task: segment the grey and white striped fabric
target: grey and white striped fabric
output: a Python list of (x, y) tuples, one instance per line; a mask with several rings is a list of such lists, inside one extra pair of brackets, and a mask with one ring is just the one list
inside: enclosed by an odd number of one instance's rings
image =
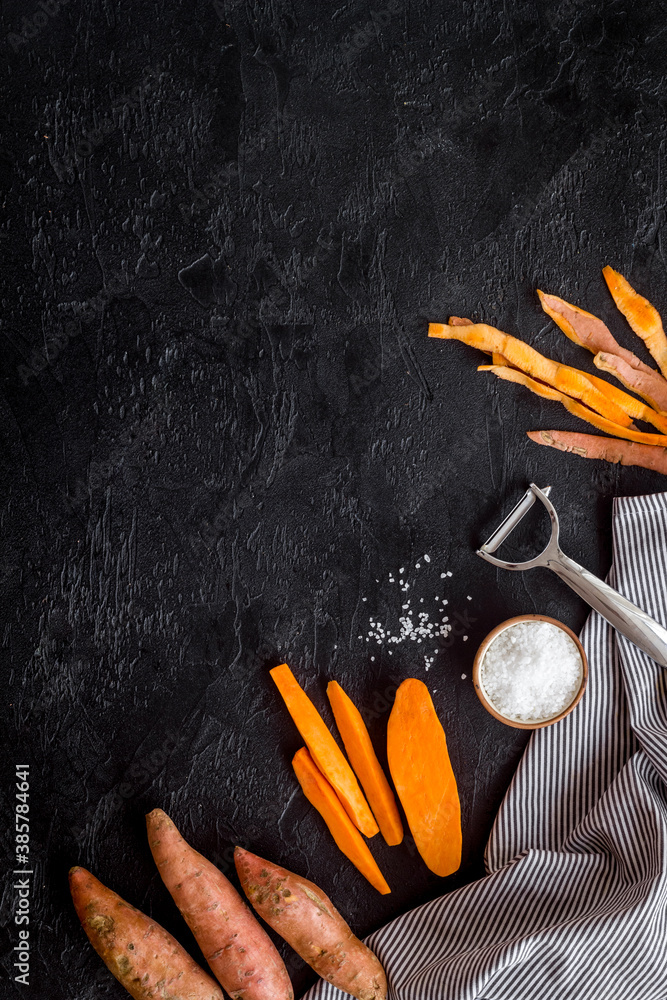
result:
[[(399, 917), (366, 940), (386, 968), (392, 1000), (572, 1000), (635, 1000), (667, 999), (667, 673), (592, 612), (581, 635), (590, 661), (589, 688), (577, 709), (560, 723), (534, 732), (496, 820), (486, 851), (487, 877)], [(609, 582), (667, 627), (667, 494), (616, 500), (614, 510), (614, 568)], [(321, 981), (306, 994), (307, 1000), (345, 1000), (346, 995)]]

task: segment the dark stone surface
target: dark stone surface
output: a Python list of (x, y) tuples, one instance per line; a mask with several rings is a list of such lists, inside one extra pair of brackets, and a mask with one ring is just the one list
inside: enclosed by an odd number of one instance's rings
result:
[[(68, 899), (66, 869), (79, 862), (190, 945), (193, 941), (153, 869), (142, 816), (156, 804), (168, 810), (193, 844), (228, 871), (232, 844), (239, 843), (319, 882), (360, 935), (407, 908), (481, 875), (483, 844), (526, 739), (487, 716), (474, 696), (469, 674), (476, 644), (503, 617), (535, 610), (580, 627), (586, 608), (551, 575), (495, 573), (473, 551), (530, 480), (553, 483), (566, 552), (599, 573), (609, 567), (611, 497), (662, 490), (665, 481), (653, 473), (580, 461), (528, 443), (526, 429), (578, 426), (555, 406), (476, 372), (473, 350), (426, 339), (426, 321), (456, 313), (493, 322), (563, 360), (594, 369), (539, 311), (534, 289), (552, 290), (607, 318), (624, 345), (634, 339), (611, 305), (599, 271), (606, 262), (622, 270), (663, 309), (667, 301), (664, 249), (664, 16), (660, 5), (563, 1), (543, 13), (528, 3), (314, 3), (147, 3), (9, 2), (3, 6), (9, 101), (4, 104), (2, 447), (2, 648), (8, 720), (0, 794), (8, 821), (3, 854), (13, 864), (14, 764), (31, 764), (31, 987), (11, 983), (15, 895), (9, 875), (2, 890), (4, 995), (74, 998), (124, 996), (86, 943)], [(426, 678), (446, 728), (463, 801), (465, 860), (459, 875), (444, 881), (430, 876), (410, 846), (372, 848), (394, 891), (381, 899), (342, 857), (297, 787), (288, 761), (301, 743), (266, 672), (285, 657), (328, 718), (324, 683), (335, 676), (368, 713), (380, 752), (395, 684), (411, 675)], [(401, 643), (390, 655), (365, 640), (371, 619), (396, 625), (404, 595), (388, 578), (404, 565), (413, 605), (433, 615), (438, 594), (458, 627), (426, 674), (423, 644)], [(301, 963), (288, 960), (299, 991), (310, 981)]]

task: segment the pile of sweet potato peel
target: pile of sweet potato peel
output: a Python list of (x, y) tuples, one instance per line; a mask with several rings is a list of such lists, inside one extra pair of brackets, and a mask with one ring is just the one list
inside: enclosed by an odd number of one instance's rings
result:
[[(557, 362), (545, 357), (524, 342), (488, 325), (452, 316), (447, 324), (431, 323), (428, 332), (431, 337), (459, 340), (491, 355), (491, 363), (479, 366), (478, 371), (491, 371), (499, 378), (523, 385), (539, 396), (559, 402), (570, 412), (610, 437), (557, 430), (528, 431), (528, 437), (535, 442), (586, 457), (627, 465), (641, 466), (667, 475), (667, 340), (660, 316), (651, 303), (635, 291), (623, 276), (608, 266), (602, 270), (605, 280), (616, 305), (634, 331), (644, 342), (660, 371), (647, 366), (636, 355), (619, 344), (601, 319), (558, 297), (538, 291), (541, 306), (570, 340), (593, 353), (595, 366), (601, 371), (612, 375), (623, 385), (622, 389), (600, 377)], [(634, 420), (642, 421), (654, 428), (650, 432), (638, 429)]]

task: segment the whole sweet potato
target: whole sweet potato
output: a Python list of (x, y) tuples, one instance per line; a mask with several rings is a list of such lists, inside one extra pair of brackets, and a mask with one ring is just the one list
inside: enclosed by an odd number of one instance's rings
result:
[(235, 862), (241, 885), (256, 911), (323, 979), (360, 1000), (385, 1000), (387, 992), (386, 976), (378, 959), (354, 934), (323, 891), (315, 884), (236, 846)]
[(126, 902), (112, 890), (106, 887), (84, 868), (74, 866), (69, 873), (70, 890), (77, 913), (92, 945), (115, 977), (136, 1000), (224, 1000), (223, 992), (211, 977), (201, 969), (171, 934), (150, 918)]
[(187, 843), (167, 814), (160, 809), (154, 809), (146, 818), (149, 844), (160, 875), (196, 939), (214, 975), (234, 1000), (292, 1000), (293, 993), (288, 973), (275, 946), (234, 887), (220, 871)]

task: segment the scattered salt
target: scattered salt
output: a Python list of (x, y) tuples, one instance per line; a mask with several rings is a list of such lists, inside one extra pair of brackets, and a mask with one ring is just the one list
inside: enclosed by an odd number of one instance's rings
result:
[[(427, 611), (419, 610), (416, 621), (411, 606), (411, 601), (405, 597), (405, 603), (401, 605), (402, 616), (398, 617), (399, 629), (393, 633), (391, 625), (384, 626), (378, 621), (369, 620), (369, 630), (364, 640), (368, 643), (372, 641), (384, 647), (409, 641), (428, 646), (451, 633), (453, 627), (445, 614), (440, 620), (435, 616), (433, 621)], [(407, 594), (410, 585), (404, 575), (406, 567), (401, 567), (399, 571), (388, 571), (387, 577), (390, 584), (398, 583), (403, 594)], [(427, 653), (423, 653), (425, 669), (428, 670), (435, 660), (435, 655), (441, 651), (436, 648)], [(446, 605), (449, 601), (437, 595), (434, 602)], [(453, 576), (450, 570), (440, 573), (441, 580)], [(425, 553), (422, 560), (427, 564), (431, 562), (431, 557)], [(418, 600), (422, 606), (426, 601), (423, 597)], [(421, 562), (416, 562), (415, 569), (421, 568)], [(366, 603), (369, 599), (362, 596), (362, 601)], [(387, 649), (390, 656), (394, 650)]]
[(431, 560), (429, 555), (427, 554), (426, 553), (423, 557), (424, 560), (428, 563), (430, 563)]
[(559, 714), (571, 704), (579, 689), (582, 677), (582, 663), (579, 651), (573, 640), (559, 627), (547, 622), (534, 621), (514, 625), (502, 630), (490, 644), (482, 660), (480, 680), (486, 696), (496, 710), (506, 718), (521, 722), (545, 721)]
[(464, 672), (463, 674), (462, 672), (461, 679), (465, 680), (467, 676)]

